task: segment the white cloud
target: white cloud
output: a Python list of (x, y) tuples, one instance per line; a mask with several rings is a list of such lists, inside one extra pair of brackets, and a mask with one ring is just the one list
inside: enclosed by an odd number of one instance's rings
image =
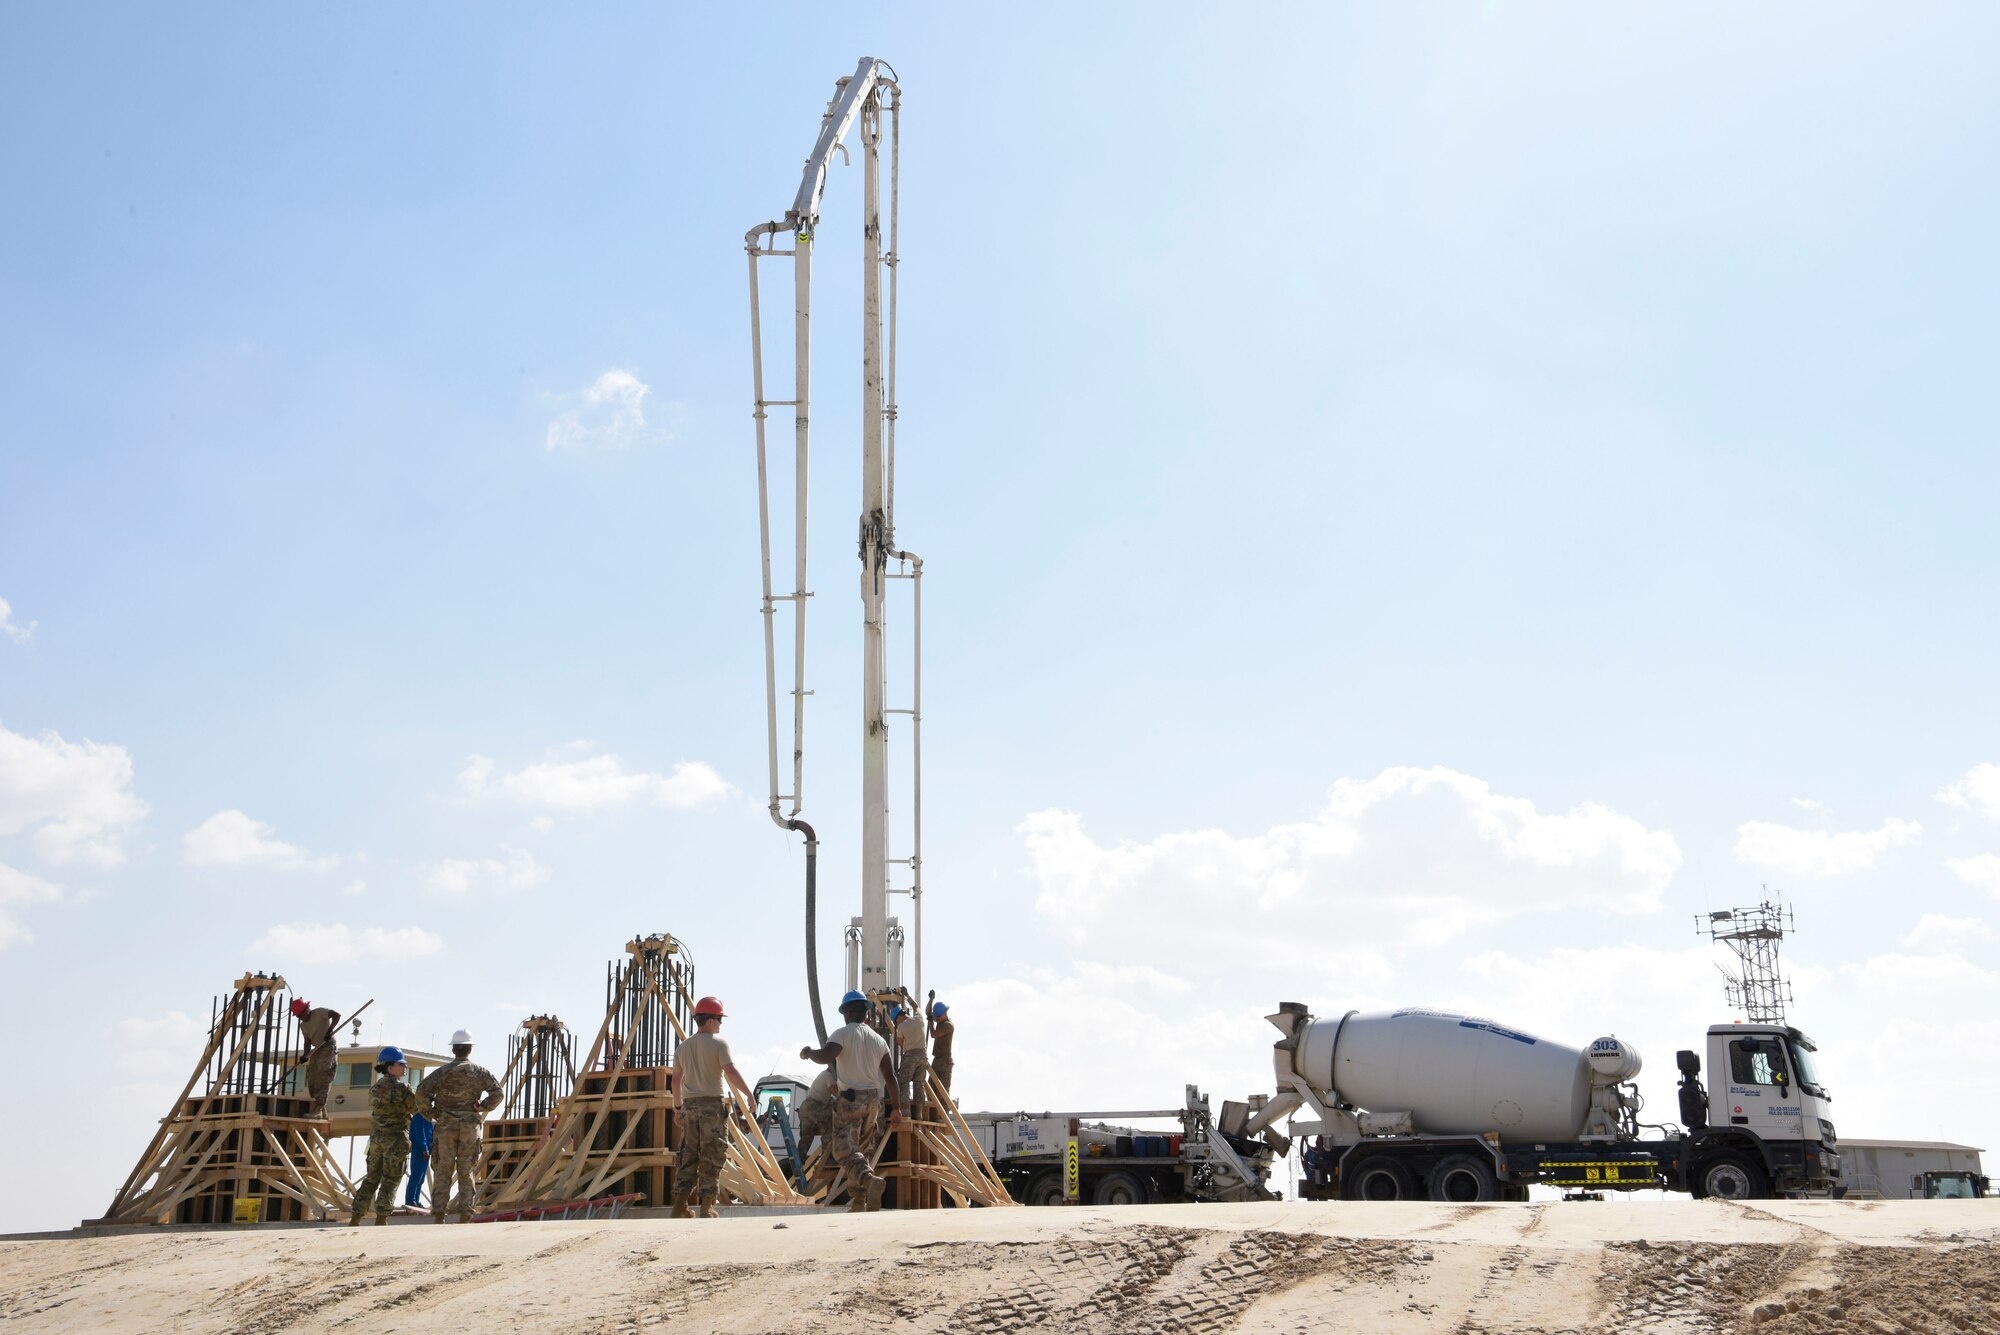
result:
[(178, 1011), (169, 1011), (157, 1016), (130, 1017), (117, 1021), (112, 1030), (116, 1069), (135, 1080), (156, 1081), (189, 1075), (209, 1036), (206, 1025), (191, 1015)]
[(1958, 808), (1977, 812), (1991, 819), (2000, 820), (2000, 764), (1983, 763), (1976, 766), (1937, 794), (1938, 800)]
[(1870, 869), (1888, 849), (1916, 841), (1922, 834), (1921, 824), (1909, 820), (1889, 819), (1877, 830), (1838, 832), (1800, 829), (1763, 821), (1750, 821), (1739, 825), (1735, 852), (1743, 861), (1800, 876), (1830, 876)]
[(521, 890), (530, 889), (547, 881), (550, 872), (527, 850), (503, 846), (504, 859), (444, 859), (433, 865), (428, 880), (430, 889), (444, 894), (461, 895), (477, 889)]
[(294, 923), (274, 926), (249, 946), (250, 951), (273, 955), (286, 962), (322, 965), (340, 964), (363, 960), (395, 961), (430, 956), (442, 949), (442, 939), (434, 933), (415, 927), (391, 929), (368, 928), (357, 931), (341, 924)]
[(14, 905), (53, 901), (61, 898), (61, 889), (49, 881), (0, 863), (0, 950), (14, 943), (32, 941), (32, 935), (5, 909)]
[(124, 828), (144, 817), (149, 807), (132, 792), (133, 766), (129, 753), (121, 746), (85, 741), (72, 744), (53, 732), (32, 738), (0, 727), (0, 835), (10, 835), (33, 826), (36, 851), (51, 863), (83, 861), (109, 866), (124, 861), (118, 842)]
[(1996, 899), (2000, 899), (2000, 855), (1990, 854), (1981, 854), (1968, 857), (1947, 860), (1947, 867), (1963, 880), (1985, 891)]
[(1817, 812), (1824, 810), (1824, 803), (1816, 799), (1802, 798), (1791, 798), (1791, 804), (1802, 811)]
[(18, 644), (27, 644), (32, 637), (38, 623), (31, 620), (26, 626), (17, 625), (11, 620), (12, 614), (11, 604), (5, 599), (0, 597), (0, 632)]
[(1124, 936), (1130, 923), (1204, 922), (1203, 949), (1214, 950), (1231, 941), (1244, 950), (1304, 961), (1320, 956), (1324, 940), (1445, 939), (1476, 924), (1553, 908), (1656, 909), (1682, 858), (1673, 837), (1595, 802), (1582, 804), (1565, 813), (1543, 813), (1528, 799), (1497, 794), (1482, 780), (1447, 769), (1401, 767), (1368, 780), (1340, 779), (1316, 818), (1240, 838), (1219, 830), (1198, 830), (1106, 845), (1092, 839), (1075, 813), (1053, 810), (1031, 813), (1020, 825), (1039, 887), (1037, 913), (1075, 940), (1088, 940), (1105, 924)]
[(1962, 997), (1969, 992), (2000, 992), (2000, 973), (1974, 963), (1954, 950), (1920, 955), (1895, 953), (1872, 957), (1857, 965), (1843, 965), (1841, 971), (1866, 989), (1898, 992), (1905, 995), (1921, 993)]
[(1901, 945), (1911, 948), (1962, 946), (1973, 943), (1989, 942), (1995, 940), (1995, 933), (1988, 924), (1978, 918), (1956, 918), (1933, 914), (1924, 914), (1914, 928), (1902, 938)]
[(733, 796), (738, 791), (705, 762), (691, 761), (677, 763), (669, 775), (628, 770), (619, 756), (607, 753), (580, 760), (543, 762), (495, 776), (496, 762), (482, 755), (469, 756), (458, 775), (462, 789), (475, 796), (504, 796), (524, 805), (569, 811), (581, 811), (645, 800), (667, 808), (690, 808)]
[(671, 440), (672, 433), (648, 427), (643, 410), (650, 388), (627, 370), (607, 370), (579, 393), (580, 404), (561, 413), (548, 426), (545, 438), (546, 451), (580, 453), (619, 450), (652, 440)]
[(366, 883), (363, 879), (357, 878), (343, 885), (339, 893), (345, 896), (359, 896), (365, 894), (367, 888)]
[(285, 869), (327, 870), (337, 863), (337, 857), (315, 858), (303, 848), (274, 839), (272, 827), (233, 808), (216, 813), (184, 836), (184, 859), (190, 866), (251, 866)]

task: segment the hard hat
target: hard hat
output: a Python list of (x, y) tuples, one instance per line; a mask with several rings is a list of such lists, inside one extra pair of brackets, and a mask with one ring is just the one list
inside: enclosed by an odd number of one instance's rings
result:
[(843, 997), (838, 1007), (843, 1010), (852, 1005), (859, 1004), (865, 1006), (868, 1001), (867, 997), (861, 992), (857, 990), (850, 990)]
[(892, 1020), (896, 1020), (900, 1019), (904, 1012), (904, 1008), (899, 1004), (892, 1006), (888, 1016)]
[(933, 1018), (938, 1018), (944, 1016), (949, 1009), (946, 1003), (940, 1001), (934, 1002), (931, 1008), (931, 1014)]
[(453, 1046), (464, 1045), (468, 1046), (473, 1043), (473, 1039), (467, 1030), (461, 1028), (453, 1033), (450, 1041)]
[(400, 1048), (392, 1045), (382, 1048), (378, 1054), (377, 1064), (385, 1066), (402, 1063), (406, 1063), (406, 1057)]
[(693, 1013), (696, 1018), (725, 1018), (725, 1012), (721, 1002), (713, 996), (700, 998), (693, 1008)]
[(309, 1012), (310, 1008), (309, 1003), (302, 998), (295, 997), (290, 1004), (290, 1010), (293, 1015), (301, 1018)]

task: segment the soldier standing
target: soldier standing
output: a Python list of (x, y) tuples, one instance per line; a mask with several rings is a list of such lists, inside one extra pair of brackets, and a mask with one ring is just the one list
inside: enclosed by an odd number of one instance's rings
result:
[(832, 1067), (838, 1091), (833, 1103), (831, 1148), (833, 1157), (847, 1172), (851, 1212), (878, 1211), (887, 1180), (875, 1173), (870, 1160), (886, 1090), (891, 1127), (901, 1124), (901, 1108), (887, 1043), (865, 1021), (870, 1003), (859, 990), (844, 995), (839, 1011), (847, 1023), (830, 1035), (823, 1048), (801, 1048), (801, 1057)]
[(690, 1198), (700, 1218), (716, 1218), (720, 1175), (727, 1156), (729, 1111), (724, 1098), (724, 1078), (748, 1100), (752, 1094), (731, 1059), (727, 1043), (718, 1036), (725, 1013), (718, 998), (704, 997), (697, 1002), (693, 1012), (698, 1031), (677, 1046), (671, 1073), (671, 1083), (682, 1145), (676, 1158), (672, 1218), (690, 1218)]
[(949, 1007), (943, 1002), (934, 1001), (930, 1007), (932, 1040), (932, 1066), (943, 1089), (949, 1092), (953, 1067), (952, 1047), (955, 1030), (953, 1023), (948, 1017)]
[(927, 1091), (926, 1075), (928, 1068), (925, 1022), (909, 1002), (895, 1007), (890, 1012), (896, 1046), (898, 1079), (903, 1105), (915, 1117), (924, 1104)]
[(410, 1157), (410, 1143), (407, 1131), (417, 1107), (417, 1094), (403, 1081), (408, 1069), (402, 1051), (391, 1045), (380, 1050), (375, 1068), (380, 1076), (370, 1090), (371, 1133), (366, 1152), (367, 1170), (352, 1201), (349, 1225), (358, 1226), (371, 1198), (375, 1201), (376, 1226), (387, 1224), (398, 1186)]
[[(454, 1060), (431, 1073), (416, 1089), (420, 1110), (434, 1122), (432, 1212), (435, 1222), (443, 1223), (448, 1213), (458, 1213), (468, 1221), (476, 1206), (477, 1188), (476, 1173), (485, 1116), (503, 1101), (502, 1088), (489, 1070), (470, 1061), (473, 1044), (469, 1033), (462, 1029), (454, 1033), (451, 1044)], [(453, 1195), (454, 1176), (458, 1191)]]
[(337, 1063), (337, 1032), (341, 1017), (339, 1012), (323, 1007), (315, 1008), (302, 998), (295, 997), (290, 1004), (291, 1013), (299, 1020), (301, 1035), (306, 1047), (306, 1082), (315, 1117), (325, 1118), (328, 1097)]

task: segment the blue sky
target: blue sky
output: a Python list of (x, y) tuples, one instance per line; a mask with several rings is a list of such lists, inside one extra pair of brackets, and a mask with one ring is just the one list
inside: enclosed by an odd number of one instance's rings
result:
[[(1268, 1087), (1262, 1014), (1280, 1000), (1462, 1004), (1577, 1043), (1611, 1030), (1639, 1041), (1655, 1108), (1671, 1108), (1672, 1051), (1727, 1012), (1692, 915), (1773, 891), (1797, 907), (1798, 1020), (1820, 1039), (1843, 1133), (2000, 1142), (2000, 1081), (1967, 1056), (1999, 1044), (2000, 751), (1992, 365), (2000, 291), (1995, 15), (1985, 7), (1489, 5), (1009, 10), (1009, 16), (777, 6), (758, 20), (636, 7), (278, 13), (262, 7), (10, 9), (0, 20), (0, 392), (0, 988), (7, 1069), (89, 1069), (79, 1109), (0, 1108), (10, 1176), (0, 1227), (59, 1226), (102, 1209), (199, 1049), (197, 1013), (243, 969), (280, 969), (317, 1002), (377, 997), (369, 1038), (424, 1044), (464, 1023), (497, 1061), (510, 1025), (536, 1009), (594, 1028), (604, 961), (635, 931), (685, 938), (747, 1064), (774, 1065), (805, 1036), (796, 847), (767, 820), (742, 230), (784, 209), (833, 81), (867, 52), (893, 61), (906, 89), (899, 538), (926, 558), (927, 981), (958, 1001), (966, 1100), (991, 1107), (1170, 1102), (1189, 1080), (1231, 1097)], [(811, 798), (831, 919), (855, 910), (858, 171), (836, 171), (820, 236)], [(1900, 1078), (1913, 1051), (1934, 1074), (1914, 1099)]]

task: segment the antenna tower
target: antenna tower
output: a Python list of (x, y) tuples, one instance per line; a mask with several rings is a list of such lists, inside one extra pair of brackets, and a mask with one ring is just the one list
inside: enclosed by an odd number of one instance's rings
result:
[(1722, 969), (1728, 1006), (1742, 1011), (1750, 1023), (1785, 1024), (1785, 1007), (1793, 1001), (1791, 986), (1782, 976), (1779, 958), (1781, 941), (1796, 928), (1791, 908), (1766, 900), (1754, 906), (1714, 911), (1697, 919), (1697, 932), (1729, 947), (1737, 959), (1736, 970)]

